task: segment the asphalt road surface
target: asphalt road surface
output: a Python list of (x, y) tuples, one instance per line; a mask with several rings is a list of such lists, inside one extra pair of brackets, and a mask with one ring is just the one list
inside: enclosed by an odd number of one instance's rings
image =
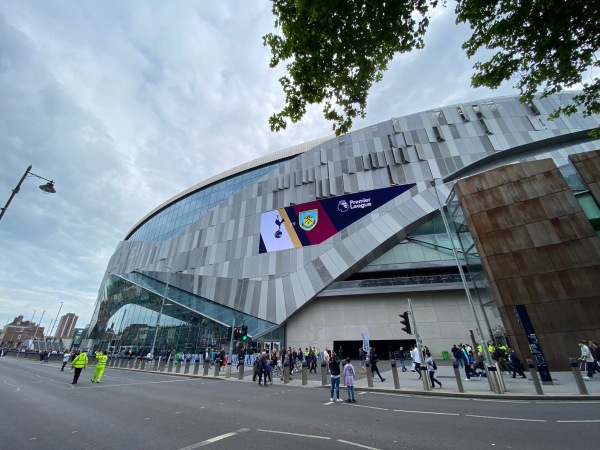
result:
[[(10, 358), (0, 358), (0, 449), (193, 449), (203, 447), (225, 449), (262, 450), (283, 448), (308, 450), (361, 448), (372, 449), (565, 449), (595, 447), (600, 423), (600, 401), (530, 401), (462, 399), (374, 393), (357, 393), (357, 404), (329, 402), (329, 389), (287, 386), (278, 380), (272, 385), (261, 387), (254, 383), (124, 371), (107, 368), (101, 384), (91, 383), (92, 368), (85, 369), (77, 385), (70, 385), (73, 374), (54, 365)], [(346, 400), (346, 390), (342, 387), (340, 396)]]

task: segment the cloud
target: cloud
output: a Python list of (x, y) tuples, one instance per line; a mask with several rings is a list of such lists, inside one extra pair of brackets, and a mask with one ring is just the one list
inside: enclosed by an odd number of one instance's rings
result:
[[(164, 201), (191, 186), (225, 170), (268, 153), (332, 133), (331, 124), (323, 120), (320, 105), (310, 107), (306, 119), (275, 135), (268, 129), (268, 116), (282, 108), (284, 99), (278, 80), (284, 69), (268, 69), (269, 49), (262, 45), (262, 36), (272, 30), (274, 19), (269, 2), (158, 2), (70, 2), (64, 1), (44, 2), (5, 0), (0, 11), (0, 121), (0, 192), (8, 196), (30, 163), (34, 173), (55, 180), (57, 193), (45, 196), (36, 187), (42, 180), (27, 178), (0, 224), (0, 320), (7, 321), (22, 313), (28, 319), (35, 310), (46, 310), (46, 327), (64, 302), (61, 314), (71, 311), (81, 316), (79, 326), (90, 321), (103, 272), (118, 243), (139, 219)], [(356, 122), (356, 128), (435, 106), (495, 94), (468, 88), (472, 64), (459, 49), (469, 30), (455, 26), (451, 12), (441, 12), (434, 17), (425, 50), (395, 58), (381, 82), (371, 89), (366, 119)]]

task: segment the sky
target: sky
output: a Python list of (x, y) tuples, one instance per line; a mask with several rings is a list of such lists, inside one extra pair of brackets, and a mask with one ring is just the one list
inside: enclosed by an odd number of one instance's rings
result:
[[(285, 105), (279, 80), (285, 68), (269, 69), (270, 49), (263, 46), (262, 36), (274, 30), (274, 17), (268, 0), (188, 1), (63, 1), (3, 0), (0, 4), (0, 203), (4, 204), (30, 164), (34, 174), (55, 181), (56, 194), (45, 194), (37, 187), (46, 181), (28, 176), (0, 222), (0, 328), (20, 315), (56, 332), (55, 319), (71, 311), (79, 316), (79, 328), (90, 322), (103, 274), (117, 245), (138, 220), (161, 203), (193, 185), (233, 167), (278, 150), (333, 133), (331, 124), (322, 118), (320, 105), (309, 108), (306, 119), (277, 134), (269, 130), (268, 117)], [(518, 93), (509, 83), (494, 91), (469, 87), (475, 59), (468, 60), (460, 46), (469, 36), (469, 27), (456, 25), (452, 9), (435, 12), (423, 50), (395, 57), (383, 79), (370, 90), (366, 118), (355, 122), (353, 130), (396, 117), (446, 105)]]

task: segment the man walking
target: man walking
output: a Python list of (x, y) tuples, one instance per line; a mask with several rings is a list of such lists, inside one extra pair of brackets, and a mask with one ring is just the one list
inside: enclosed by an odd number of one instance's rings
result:
[(91, 380), (93, 382), (100, 383), (102, 377), (105, 369), (106, 363), (108, 359), (107, 352), (103, 351), (102, 353), (98, 352), (96, 357), (97, 363), (93, 376)]
[(74, 370), (74, 376), (73, 380), (71, 384), (76, 384), (80, 376), (83, 369), (87, 367), (88, 362), (88, 358), (85, 352), (80, 352), (82, 351), (77, 350), (76, 355), (72, 363), (72, 367)]
[(593, 375), (593, 369), (594, 359), (588, 346), (586, 340), (581, 340), (578, 344), (581, 349), (581, 355), (579, 359), (581, 361), (585, 364), (586, 375), (582, 378), (587, 381), (590, 381)]

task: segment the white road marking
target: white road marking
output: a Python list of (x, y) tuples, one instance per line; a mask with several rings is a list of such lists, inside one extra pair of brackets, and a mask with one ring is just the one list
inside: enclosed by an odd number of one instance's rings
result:
[(461, 414), (455, 413), (433, 412), (429, 411), (425, 411), (407, 410), (392, 410), (395, 412), (402, 412), (411, 413), (424, 414), (441, 415), (458, 416)]
[(489, 402), (508, 403), (528, 403), (526, 404), (532, 403), (531, 401), (521, 400), (509, 400), (489, 399), (484, 399), (474, 398), (471, 400), (475, 401), (484, 402)]
[(599, 423), (600, 421), (600, 420), (558, 420), (555, 422), (560, 423)]
[(376, 407), (363, 405), (353, 404), (349, 404), (345, 406), (349, 406), (358, 407), (360, 408), (373, 409), (387, 411), (389, 411), (389, 409), (387, 408)]
[(348, 441), (340, 439), (337, 440), (337, 441), (342, 443), (354, 446), (371, 450), (378, 450), (377, 448), (364, 445)]
[(280, 431), (270, 430), (258, 429), (255, 431), (261, 432), (279, 434), (295, 436), (302, 437), (318, 439), (329, 440), (332, 438), (324, 436), (309, 435), (296, 433)]
[(236, 435), (241, 432), (250, 431), (247, 429), (241, 429), (236, 431), (228, 433), (200, 442), (180, 449), (181, 450), (191, 450), (211, 444), (219, 441)]
[(547, 422), (546, 420), (534, 419), (511, 418), (505, 417), (484, 416), (476, 415), (472, 415), (466, 414), (465, 417), (483, 418), (487, 419), (504, 420), (520, 421), (531, 422)]

